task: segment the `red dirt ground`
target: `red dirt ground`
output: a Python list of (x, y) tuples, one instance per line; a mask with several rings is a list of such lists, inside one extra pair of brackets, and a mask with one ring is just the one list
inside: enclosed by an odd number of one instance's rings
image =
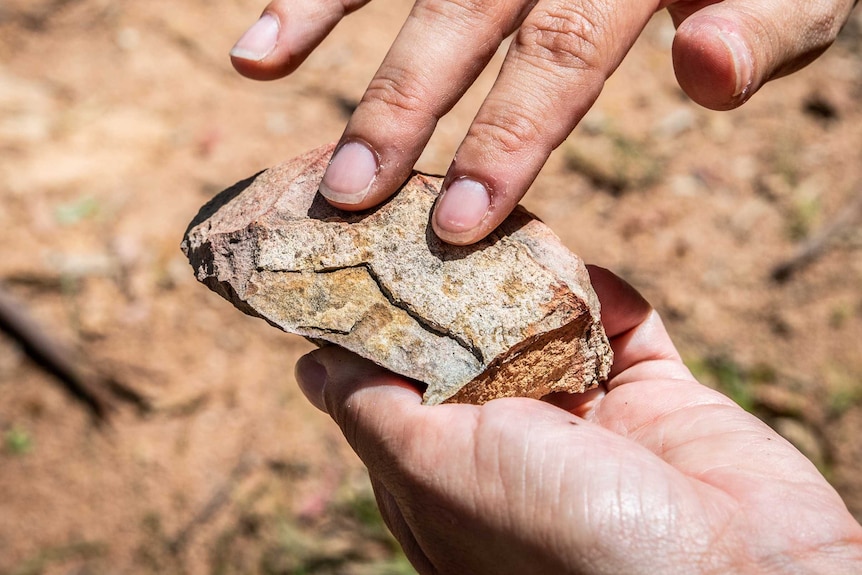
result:
[[(142, 400), (136, 403), (117, 397), (110, 426), (97, 426), (85, 407), (27, 357), (11, 338), (0, 338), (0, 573), (411, 573), (379, 521), (364, 471), (327, 418), (309, 406), (295, 387), (293, 364), (311, 345), (243, 315), (196, 282), (178, 247), (185, 226), (209, 197), (241, 178), (339, 137), (350, 109), (360, 97), (411, 4), (405, 0), (373, 4), (349, 17), (292, 78), (261, 85), (236, 76), (225, 54), (263, 6), (250, 0), (208, 1), (11, 0), (0, 5), (0, 237), (4, 249), (0, 282), (52, 336), (72, 346), (83, 360)], [(705, 383), (718, 387), (778, 429), (818, 464), (858, 518), (862, 518), (862, 208), (862, 105), (862, 18), (859, 10), (834, 47), (805, 71), (773, 83), (737, 112), (715, 113), (693, 106), (676, 87), (668, 53), (673, 30), (664, 14), (654, 19), (589, 116), (553, 157), (524, 202), (586, 260), (613, 269), (639, 288), (661, 312), (689, 364)], [(439, 127), (418, 168), (442, 172), (494, 77), (491, 69)], [(782, 283), (770, 276), (776, 267), (824, 236), (823, 249)]]

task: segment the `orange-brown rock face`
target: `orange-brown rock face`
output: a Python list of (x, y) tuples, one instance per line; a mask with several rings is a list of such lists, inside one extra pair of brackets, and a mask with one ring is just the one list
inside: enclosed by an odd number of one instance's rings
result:
[(423, 398), (428, 405), (449, 401), (480, 403), (502, 396), (541, 397), (553, 391), (583, 392), (607, 378), (613, 356), (600, 321), (599, 304), (582, 261), (566, 249), (546, 226), (520, 207), (488, 239), (469, 247), (444, 244), (431, 231), (429, 219), (442, 179), (416, 173), (390, 201), (368, 212), (350, 213), (331, 208), (316, 191), (333, 148), (329, 145), (240, 182), (204, 206), (188, 230), (182, 246), (200, 280), (246, 313), (261, 317), (284, 330), (320, 342), (338, 344), (393, 371), (428, 384)]

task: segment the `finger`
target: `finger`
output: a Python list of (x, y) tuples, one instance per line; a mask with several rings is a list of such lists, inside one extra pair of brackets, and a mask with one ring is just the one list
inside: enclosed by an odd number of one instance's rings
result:
[(255, 80), (273, 80), (284, 76), (294, 71), (345, 15), (367, 4), (369, 0), (273, 0), (265, 9), (260, 18), (240, 38), (230, 52), (232, 64), (239, 73)]
[(420, 546), (414, 533), (404, 516), (396, 499), (382, 481), (375, 476), (371, 476), (371, 482), (377, 503), (385, 523), (402, 548), (405, 555), (419, 573), (433, 573), (435, 569), (429, 559)]
[(601, 317), (603, 326), (608, 337), (612, 339), (631, 330), (644, 322), (652, 311), (652, 307), (634, 287), (608, 269), (593, 265), (587, 265), (591, 283), (599, 299), (601, 306)]
[(418, 0), (385, 59), (351, 118), (321, 183), (320, 192), (334, 205), (343, 209), (357, 210), (372, 207), (390, 196), (409, 176), (413, 166), (430, 137), (439, 118), (451, 109), (489, 61), (504, 38), (519, 23), (520, 11), (519, 0)]
[(601, 304), (602, 322), (614, 353), (614, 361), (607, 386), (609, 390), (627, 382), (654, 377), (658, 379), (691, 379), (690, 372), (684, 365), (658, 314), (636, 289), (607, 269), (590, 265), (588, 269), (591, 281)]
[(815, 59), (832, 43), (851, 12), (855, 0), (823, 0), (775, 1), (726, 0), (696, 3), (694, 10), (689, 2), (678, 2), (668, 8), (678, 26), (672, 49), (675, 72), (680, 86), (694, 101), (708, 108), (719, 110), (732, 109), (742, 104), (766, 82), (800, 69)]
[(421, 410), (428, 408), (421, 404), (421, 394), (408, 380), (389, 371), (338, 346), (326, 346), (302, 357), (296, 366), (296, 377), (301, 389), (311, 403), (329, 415), (338, 424), (350, 445), (372, 471), (382, 474), (388, 465), (381, 458), (392, 457), (401, 451), (406, 429), (415, 426), (408, 423), (422, 418)]
[[(606, 79), (617, 66), (657, 7), (657, 2), (631, 2), (624, 0), (540, 0), (520, 26), (495, 84), (476, 116), (450, 167), (432, 222), (435, 232), (445, 241), (457, 244), (470, 244), (486, 236), (508, 215), (524, 194), (553, 150), (564, 140), (597, 98)], [(487, 206), (484, 211), (475, 208), (479, 205)]]
[(609, 392), (621, 385), (634, 381), (657, 379), (668, 379), (694, 381), (690, 372), (684, 364), (663, 323), (657, 312), (652, 311), (646, 320), (633, 329), (610, 340), (614, 355), (614, 360), (607, 384)]
[(307, 354), (299, 358), (294, 369), (294, 374), (301, 391), (313, 406), (326, 414), (326, 408), (323, 396), (323, 390), (326, 383), (327, 374), (325, 369), (311, 354)]
[[(335, 346), (326, 346), (305, 356), (297, 363), (296, 374), (300, 387), (313, 404), (330, 415), (339, 427), (350, 445), (370, 471), (381, 480), (396, 480), (408, 472), (398, 466), (403, 462), (412, 465), (425, 460), (428, 447), (469, 451), (468, 445), (473, 432), (476, 406), (460, 405), (425, 406), (421, 404), (421, 394), (409, 381), (342, 348)], [(450, 436), (459, 438), (460, 443), (445, 438)]]
[[(417, 404), (421, 402), (421, 393), (405, 379), (396, 375), (373, 363), (337, 346), (327, 346), (301, 357), (295, 367), (295, 376), (302, 392), (311, 403), (320, 410), (335, 417), (328, 404), (341, 402), (346, 396), (360, 391), (365, 388), (382, 387), (391, 387), (400, 388), (407, 392), (405, 397), (399, 399)], [(337, 393), (337, 397), (331, 397)]]
[(596, 407), (600, 403), (607, 392), (606, 386), (602, 384), (597, 387), (582, 393), (555, 392), (542, 398), (542, 400), (581, 418), (586, 418)]

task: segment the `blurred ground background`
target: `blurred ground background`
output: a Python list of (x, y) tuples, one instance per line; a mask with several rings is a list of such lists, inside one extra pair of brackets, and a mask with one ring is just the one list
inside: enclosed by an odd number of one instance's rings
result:
[[(378, 1), (348, 18), (291, 79), (261, 85), (241, 78), (231, 69), (226, 52), (264, 6), (256, 1), (2, 0), (0, 6), (0, 275), (3, 290), (31, 314), (51, 337), (66, 344), (106, 391), (102, 399), (114, 408), (108, 425), (96, 423), (91, 409), (32, 361), (13, 338), (0, 338), (0, 574), (105, 573), (411, 573), (380, 521), (364, 472), (328, 419), (308, 406), (294, 385), (293, 363), (312, 346), (243, 315), (196, 282), (178, 247), (183, 231), (200, 206), (221, 189), (260, 170), (336, 138), (408, 11), (408, 0)], [(718, 114), (693, 106), (676, 87), (668, 53), (674, 29), (663, 15), (656, 16), (589, 116), (552, 158), (525, 202), (586, 260), (616, 270), (641, 290), (662, 313), (689, 366), (709, 385), (718, 387), (794, 441), (836, 486), (857, 518), (862, 518), (862, 40), (860, 10), (834, 47), (805, 71), (772, 84), (739, 111)], [(495, 74), (490, 70), (441, 125), (418, 167), (442, 173)]]

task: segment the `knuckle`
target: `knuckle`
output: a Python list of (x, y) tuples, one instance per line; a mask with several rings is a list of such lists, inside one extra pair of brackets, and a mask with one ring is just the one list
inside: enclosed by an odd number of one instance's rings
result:
[(403, 68), (390, 68), (380, 71), (371, 81), (362, 99), (362, 104), (382, 105), (386, 112), (395, 113), (423, 114), (427, 113), (424, 83), (419, 75)]
[(844, 19), (839, 17), (834, 7), (831, 3), (818, 2), (812, 2), (810, 6), (811, 13), (808, 15), (809, 29), (808, 39), (813, 50), (823, 49), (831, 45), (838, 35), (844, 23)]
[[(505, 10), (500, 9), (493, 0), (421, 0), (415, 4), (410, 17), (422, 21), (425, 27), (457, 34), (475, 34), (478, 29), (485, 33), (492, 32), (500, 37), (495, 41), (500, 43), (508, 30), (504, 31)], [(490, 46), (496, 47), (495, 42), (488, 42)]]
[(477, 118), (471, 127), (468, 136), (474, 139), (482, 150), (497, 150), (507, 155), (516, 154), (534, 146), (538, 143), (543, 141), (542, 135), (543, 131), (536, 120), (518, 110), (511, 110), (507, 113), (495, 115), (493, 122)]
[(417, 15), (425, 15), (447, 21), (460, 17), (471, 19), (487, 13), (489, 6), (494, 5), (485, 0), (425, 0), (415, 5), (414, 12)]
[(767, 79), (778, 77), (797, 71), (813, 61), (833, 44), (846, 21), (845, 12), (837, 10), (832, 2), (815, 1), (808, 4), (799, 16), (805, 20), (793, 28), (798, 32), (794, 35), (788, 35), (786, 26), (762, 16), (750, 20), (754, 48), (759, 48), (763, 52)]
[(596, 70), (601, 67), (602, 53), (597, 41), (601, 36), (602, 23), (598, 11), (590, 9), (587, 5), (579, 6), (559, 6), (555, 8), (539, 9), (533, 11), (519, 30), (515, 40), (520, 51), (525, 55), (559, 67), (584, 70)]

